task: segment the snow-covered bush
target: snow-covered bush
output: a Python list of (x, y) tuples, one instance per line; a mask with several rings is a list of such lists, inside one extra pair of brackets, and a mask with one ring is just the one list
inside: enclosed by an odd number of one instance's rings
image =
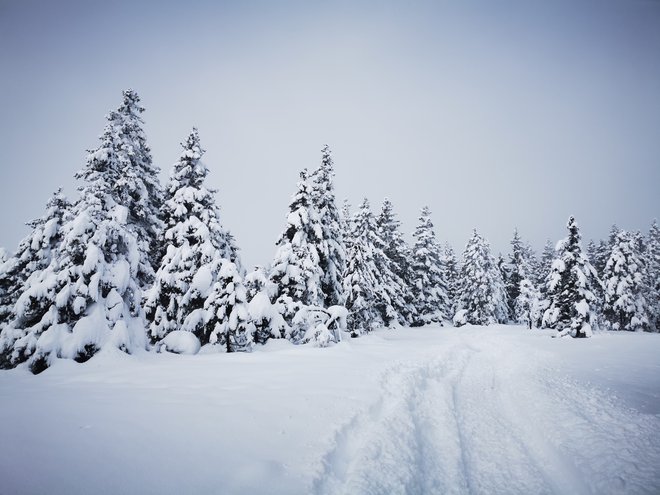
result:
[(253, 271), (247, 274), (245, 278), (245, 282), (248, 301), (248, 310), (252, 324), (254, 325), (254, 342), (258, 344), (263, 344), (271, 338), (283, 338), (288, 332), (290, 328), (283, 316), (285, 309), (282, 303), (273, 300), (277, 294), (277, 287), (269, 279), (266, 271), (261, 267), (256, 267)]
[(293, 319), (292, 325), (294, 334), (300, 336), (299, 344), (311, 344), (316, 347), (326, 347), (332, 343), (337, 343), (341, 341), (341, 333), (347, 330), (347, 321), (348, 311), (345, 307), (336, 305), (329, 308), (306, 306), (301, 307)]

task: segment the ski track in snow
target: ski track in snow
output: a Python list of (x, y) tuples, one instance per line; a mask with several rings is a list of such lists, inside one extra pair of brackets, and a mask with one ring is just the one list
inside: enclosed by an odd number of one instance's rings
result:
[(658, 493), (660, 485), (660, 417), (641, 414), (618, 404), (598, 390), (570, 379), (544, 366), (543, 352), (531, 356), (507, 355), (507, 347), (495, 337), (476, 343), (462, 339), (433, 359), (421, 364), (399, 362), (384, 372), (381, 384), (382, 392), (378, 401), (367, 410), (356, 415), (338, 431), (332, 447), (324, 456), (322, 471), (313, 482), (311, 491), (316, 494), (419, 494), (423, 493), (520, 494), (567, 493), (575, 494), (640, 493)]

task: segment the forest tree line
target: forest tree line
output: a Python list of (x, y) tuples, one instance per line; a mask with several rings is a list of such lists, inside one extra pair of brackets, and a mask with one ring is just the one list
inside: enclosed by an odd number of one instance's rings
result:
[(285, 227), (276, 244), (276, 252), (269, 266), (245, 270), (233, 235), (223, 226), (214, 191), (205, 185), (209, 170), (202, 160), (204, 152), (195, 128), (182, 144), (182, 154), (162, 186), (144, 133), (140, 97), (128, 89), (118, 110), (110, 112), (98, 146), (88, 154), (85, 166), (75, 177), (81, 181), (79, 197), (72, 203), (58, 190), (47, 203), (44, 215), (28, 224), (32, 230), (12, 255), (0, 251), (0, 368), (10, 368), (26, 363), (35, 374), (45, 369), (58, 357), (84, 362), (102, 349), (119, 349), (128, 353), (152, 349), (176, 352), (217, 351), (248, 351), (274, 337), (323, 347), (340, 340), (343, 331), (356, 338), (379, 327), (414, 326), (452, 322), (455, 326), (515, 323), (558, 330), (559, 336), (590, 337), (594, 329), (660, 331), (660, 232), (655, 221), (647, 236), (613, 227), (609, 239), (583, 247), (576, 219), (569, 218), (567, 237), (555, 245), (549, 242), (539, 257), (515, 230), (508, 257), (494, 256), (487, 241), (475, 229), (459, 261), (451, 247), (438, 242), (428, 207), (422, 208), (410, 245), (405, 239), (391, 202), (386, 199), (376, 213), (366, 198), (353, 213), (347, 203), (339, 210), (334, 193), (334, 167), (329, 147), (323, 147), (320, 166), (311, 171), (303, 170), (288, 208)]

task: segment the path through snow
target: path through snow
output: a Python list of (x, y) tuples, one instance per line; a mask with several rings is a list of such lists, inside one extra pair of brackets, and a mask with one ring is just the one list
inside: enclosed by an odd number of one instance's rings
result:
[(511, 348), (512, 340), (491, 334), (480, 337), (456, 335), (457, 344), (443, 348), (443, 353), (424, 363), (400, 363), (386, 370), (381, 385), (382, 395), (372, 407), (356, 416), (338, 432), (335, 446), (325, 455), (323, 472), (313, 483), (317, 494), (369, 494), (468, 493), (478, 494), (595, 493), (658, 493), (660, 486), (660, 417), (643, 415), (615, 402), (598, 390), (552, 370), (550, 355), (538, 350), (523, 354)]

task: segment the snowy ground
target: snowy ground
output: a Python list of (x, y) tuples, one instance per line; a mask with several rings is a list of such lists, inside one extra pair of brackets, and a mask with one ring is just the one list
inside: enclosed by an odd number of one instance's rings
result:
[(36, 378), (24, 370), (0, 371), (0, 495), (116, 493), (156, 494), (205, 493), (285, 494), (510, 493), (660, 493), (660, 334), (600, 334), (589, 340), (551, 339), (551, 333), (499, 326), (487, 327), (401, 329), (380, 332), (327, 349), (296, 347), (276, 341), (251, 354), (181, 356), (145, 354), (134, 358), (120, 354), (98, 356), (83, 365), (63, 360)]

